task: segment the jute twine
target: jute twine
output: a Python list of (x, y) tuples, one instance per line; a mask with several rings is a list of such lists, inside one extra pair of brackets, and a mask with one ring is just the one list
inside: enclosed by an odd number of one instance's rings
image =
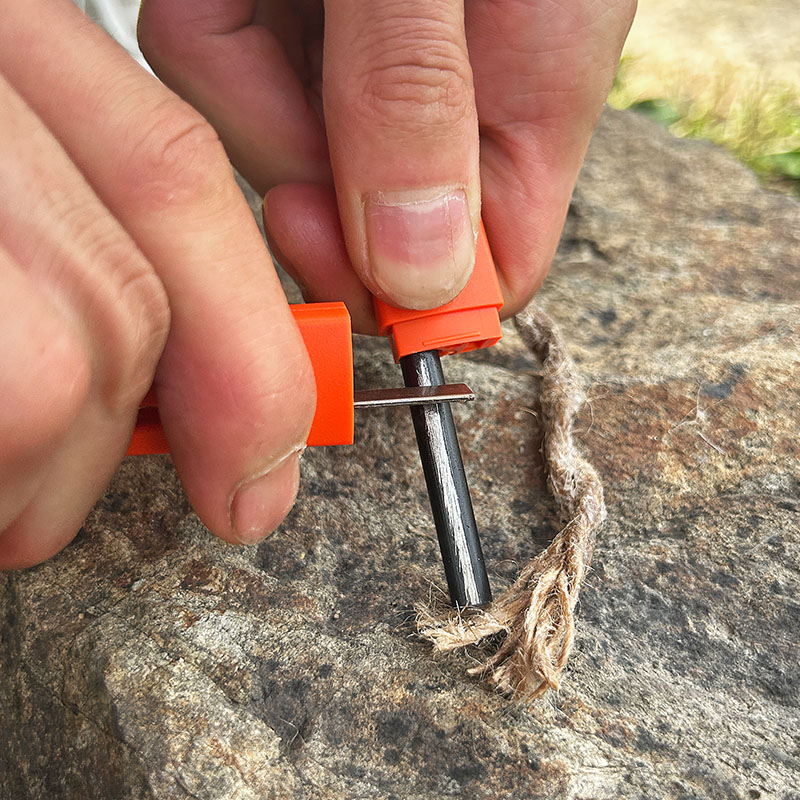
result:
[(550, 688), (558, 689), (560, 675), (568, 660), (575, 634), (575, 606), (593, 554), (596, 531), (606, 517), (602, 486), (595, 469), (579, 454), (573, 439), (573, 423), (584, 398), (580, 379), (558, 328), (542, 310), (532, 304), (514, 319), (522, 340), (542, 365), (540, 397), (543, 449), (547, 483), (565, 524), (546, 549), (534, 557), (521, 571), (515, 582), (486, 608), (468, 614), (455, 612), (442, 616), (428, 608), (418, 609), (418, 631), (432, 642), (436, 651), (450, 651), (477, 643), (496, 634), (506, 634), (496, 651), (468, 673), (485, 677), (498, 690), (519, 697), (535, 698)]

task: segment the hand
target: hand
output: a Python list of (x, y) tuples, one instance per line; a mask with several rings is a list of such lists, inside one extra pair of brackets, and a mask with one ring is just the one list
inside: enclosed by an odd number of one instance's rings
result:
[(143, 0), (138, 34), (144, 54), (159, 75), (213, 121), (234, 163), (260, 192), (266, 192), (265, 223), (279, 259), (312, 300), (345, 299), (358, 329), (367, 332), (374, 326), (368, 291), (399, 306), (432, 307), (451, 299), (466, 282), (473, 263), (475, 230), (481, 209), (505, 294), (505, 316), (523, 307), (543, 280), (557, 244), (572, 189), (593, 128), (607, 94), (636, 3), (627, 0), (325, 0), (309, 0)]
[(298, 457), (312, 418), (316, 395), (310, 365), (259, 233), (212, 127), (196, 112), (138, 66), (67, 0), (3, 1), (0, 36), (0, 444), (0, 568), (18, 568), (44, 560), (71, 540), (125, 453), (141, 398), (155, 379), (163, 423), (181, 479), (199, 516), (215, 533), (233, 542), (258, 540), (279, 522), (293, 501), (298, 481)]

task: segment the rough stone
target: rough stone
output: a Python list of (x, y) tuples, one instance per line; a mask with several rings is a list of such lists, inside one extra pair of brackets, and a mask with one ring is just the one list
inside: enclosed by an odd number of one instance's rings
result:
[[(72, 546), (44, 566), (0, 576), (0, 797), (4, 800), (240, 800), (262, 798), (425, 800), (432, 798), (732, 798), (742, 800), (800, 799), (800, 602), (800, 388), (800, 203), (762, 191), (749, 173), (710, 145), (676, 140), (634, 115), (608, 112), (601, 121), (578, 185), (556, 263), (539, 300), (561, 325), (590, 387), (578, 437), (605, 481), (609, 513), (580, 605), (576, 650), (560, 691), (530, 705), (508, 701), (465, 675), (471, 654), (436, 657), (414, 634), (414, 604), (442, 590), (443, 578), (410, 422), (403, 410), (377, 411), (360, 416), (355, 447), (310, 451), (304, 458), (303, 487), (295, 510), (277, 534), (259, 547), (235, 549), (213, 539), (190, 511), (167, 457), (128, 459)], [(536, 413), (536, 368), (511, 328), (497, 348), (449, 361), (449, 376), (471, 383), (480, 400), (457, 410), (462, 445), (495, 589), (514, 578), (518, 565), (549, 540), (560, 526), (544, 487)], [(383, 341), (357, 340), (357, 385), (395, 385), (399, 378)]]

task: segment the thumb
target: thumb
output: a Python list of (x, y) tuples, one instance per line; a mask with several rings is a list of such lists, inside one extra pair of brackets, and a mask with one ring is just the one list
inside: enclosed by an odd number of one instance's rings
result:
[(474, 261), (476, 234), (480, 214), (479, 141), (472, 77), (465, 38), (463, 1), (458, 0), (326, 0), (323, 84), (325, 118), (340, 215), (350, 258), (361, 279), (375, 295), (395, 305), (419, 309), (440, 306), (454, 297), (468, 281)]

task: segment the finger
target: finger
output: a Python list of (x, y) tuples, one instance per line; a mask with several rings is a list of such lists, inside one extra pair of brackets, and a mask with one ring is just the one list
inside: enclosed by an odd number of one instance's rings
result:
[[(283, 517), (293, 501), (298, 479), (298, 452), (305, 442), (316, 400), (310, 363), (249, 207), (238, 189), (219, 141), (205, 120), (138, 67), (111, 40), (87, 22), (71, 3), (33, 0), (22, 10), (10, 7), (11, 24), (0, 28), (0, 64), (36, 112), (49, 125), (105, 204), (120, 221), (155, 268), (169, 296), (172, 315), (170, 334), (155, 378), (161, 414), (175, 463), (197, 513), (213, 532), (230, 540), (251, 541), (264, 536)], [(25, 69), (10, 54), (13, 28), (27, 31)], [(74, 108), (91, 108), (92, 114), (72, 114)]]
[[(17, 295), (17, 340), (21, 325), (32, 333), (30, 342), (17, 344), (28, 357), (26, 365), (8, 355), (2, 369), (11, 397), (22, 395), (28, 404), (15, 410), (17, 439), (1, 449), (3, 468), (12, 474), (13, 484), (1, 483), (6, 510), (0, 536), (0, 566), (22, 566), (38, 562), (58, 551), (72, 538), (123, 457), (140, 400), (151, 383), (168, 327), (168, 308), (163, 288), (144, 257), (94, 194), (53, 137), (7, 83), (0, 78), (0, 147), (5, 156), (0, 162), (0, 238), (8, 252), (3, 287)], [(53, 350), (41, 337), (53, 336)], [(59, 355), (65, 359), (63, 365), (52, 361)], [(82, 403), (76, 403), (76, 386)], [(29, 430), (41, 424), (38, 434)]]
[(0, 248), (0, 353), (0, 453), (0, 532), (5, 530), (31, 501), (39, 488), (48, 456), (58, 446), (83, 403), (88, 390), (90, 366), (85, 346), (65, 315), (42, 295), (4, 248)]
[(347, 304), (354, 330), (360, 333), (377, 333), (371, 295), (353, 270), (345, 245), (333, 188), (316, 184), (286, 184), (272, 189), (265, 198), (263, 208), (264, 224), (273, 255), (300, 287), (306, 300), (310, 302), (342, 301)]
[(523, 308), (542, 283), (557, 247), (572, 191), (593, 129), (605, 101), (636, 6), (635, 0), (575, 0), (554, 4), (508, 0), (483, 0), (466, 5), (466, 28), (473, 68), (477, 107), (481, 125), (481, 171), (483, 195), (483, 217), (506, 299), (502, 314), (508, 316)]
[(323, 93), (326, 126), (344, 235), (354, 268), (373, 293), (392, 304), (415, 308), (433, 308), (453, 298), (464, 286), (472, 270), (480, 208), (478, 132), (471, 73), (464, 31), (463, 4), (454, 0), (330, 0), (326, 4)]
[[(321, 98), (310, 85), (322, 76), (306, 63), (316, 42), (305, 43), (316, 16), (308, 9), (288, 8), (289, 4), (269, 3), (266, 13), (258, 13), (256, 0), (208, 0), (201, 4), (187, 4), (178, 0), (144, 0), (139, 17), (139, 42), (151, 65), (163, 80), (195, 105), (213, 122), (239, 170), (263, 193), (275, 185), (264, 208), (265, 225), (273, 254), (301, 287), (307, 301), (339, 300), (347, 303), (356, 331), (374, 333), (375, 325), (370, 295), (352, 268), (345, 247), (333, 192), (327, 148), (321, 122)], [(321, 54), (322, 27), (316, 34)], [(319, 100), (319, 112), (314, 107), (314, 100)]]
[[(150, 65), (166, 84), (194, 105), (213, 123), (234, 163), (261, 195), (278, 183), (294, 181), (330, 181), (328, 152), (319, 108), (313, 106), (314, 95), (306, 89), (297, 70), (304, 70), (306, 53), (301, 40), (308, 19), (301, 19), (285, 4), (273, 3), (268, 7), (273, 10), (268, 19), (257, 15), (258, 0), (206, 0), (190, 3), (179, 0), (145, 0), (141, 6), (138, 30), (140, 46)], [(318, 36), (321, 48), (321, 27)]]

